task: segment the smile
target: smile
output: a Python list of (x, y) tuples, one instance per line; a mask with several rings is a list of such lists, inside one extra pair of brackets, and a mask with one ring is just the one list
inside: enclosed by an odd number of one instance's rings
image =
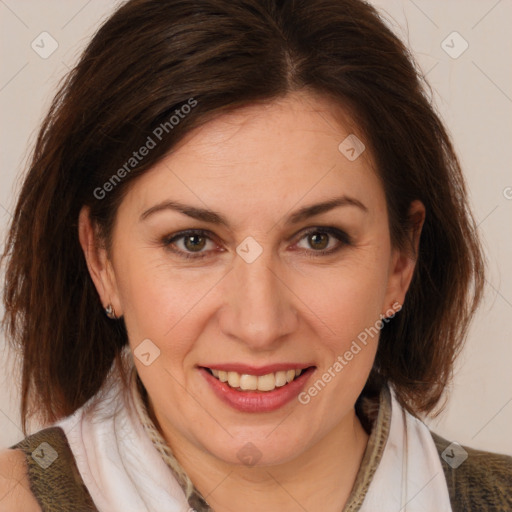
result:
[(218, 399), (239, 411), (248, 413), (261, 413), (274, 411), (284, 406), (295, 399), (303, 389), (316, 370), (316, 366), (301, 365), (301, 369), (288, 364), (279, 364), (258, 368), (237, 364), (226, 364), (215, 368), (200, 366), (198, 369), (213, 393)]
[(226, 371), (207, 368), (207, 370), (216, 378), (221, 382), (227, 383), (231, 388), (241, 391), (258, 391), (267, 392), (272, 391), (277, 387), (281, 387), (291, 382), (302, 373), (303, 369), (292, 369), (285, 371), (279, 371), (259, 376), (248, 374), (243, 374), (233, 371)]

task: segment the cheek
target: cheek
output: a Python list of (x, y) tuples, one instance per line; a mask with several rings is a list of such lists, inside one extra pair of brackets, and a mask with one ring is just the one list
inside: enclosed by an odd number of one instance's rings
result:
[(294, 278), (294, 283), (291, 287), (304, 302), (303, 312), (316, 326), (317, 331), (322, 334), (325, 343), (330, 345), (333, 350), (340, 351), (363, 331), (375, 325), (380, 318), (387, 289), (387, 260), (382, 256), (377, 259), (375, 250), (367, 250), (365, 254), (359, 253), (342, 265), (335, 267), (328, 271), (310, 273)]
[(191, 315), (196, 318), (201, 304), (208, 292), (219, 279), (215, 272), (188, 272), (170, 265), (161, 255), (149, 255), (143, 251), (132, 250), (127, 257), (118, 262), (119, 276), (117, 280), (119, 293), (123, 306), (125, 321), (131, 345), (135, 346), (147, 337), (152, 340), (163, 350), (171, 339), (174, 354), (187, 350), (199, 327), (199, 322), (190, 322)]
[(322, 289), (315, 285), (314, 292), (310, 292), (307, 303), (316, 314), (310, 320), (318, 340), (319, 366), (317, 374), (299, 397), (299, 402), (307, 407), (311, 407), (317, 417), (323, 420), (317, 424), (319, 429), (328, 424), (335, 424), (352, 407), (363, 388), (373, 365), (378, 345), (381, 324), (380, 317), (382, 303), (386, 287), (381, 268), (377, 266), (348, 266), (335, 272), (327, 278), (320, 279)]

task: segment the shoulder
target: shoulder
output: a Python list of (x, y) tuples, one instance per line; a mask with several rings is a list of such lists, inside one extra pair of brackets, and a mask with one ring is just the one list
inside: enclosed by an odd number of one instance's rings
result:
[(15, 449), (7, 449), (0, 451), (0, 512), (41, 512), (41, 509), (30, 489), (30, 485), (25, 454), (21, 450)]
[[(19, 509), (28, 512), (45, 512), (50, 510), (54, 512), (77, 510), (91, 512), (97, 511), (77, 468), (75, 460), (64, 432), (60, 427), (50, 427), (27, 437), (12, 447), (7, 456), (10, 460), (5, 462), (6, 467), (16, 464), (15, 474), (11, 475), (14, 479), (23, 477), (24, 487), (32, 498), (35, 504), (39, 504), (37, 508), (24, 507)], [(0, 512), (4, 512), (2, 500), (0, 501)], [(17, 511), (11, 507), (4, 510)]]
[(447, 483), (451, 501), (454, 512), (475, 510), (484, 511), (512, 511), (512, 457), (505, 455), (478, 450), (452, 443), (438, 435), (432, 432), (432, 436), (440, 457)]

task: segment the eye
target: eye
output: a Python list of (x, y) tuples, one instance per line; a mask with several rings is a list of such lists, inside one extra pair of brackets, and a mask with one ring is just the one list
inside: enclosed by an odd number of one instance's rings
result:
[[(344, 232), (336, 228), (328, 227), (323, 228), (317, 227), (310, 230), (302, 236), (297, 247), (305, 250), (307, 254), (313, 257), (329, 254), (336, 252), (346, 245), (350, 245), (351, 241), (348, 235)], [(301, 245), (299, 244), (304, 240), (307, 246)]]
[[(170, 250), (186, 258), (201, 258), (207, 256), (208, 250), (208, 244), (210, 244), (209, 250), (215, 250), (216, 245), (206, 231), (202, 230), (188, 230), (176, 234), (163, 240), (163, 244)], [(203, 251), (206, 247), (207, 250)]]

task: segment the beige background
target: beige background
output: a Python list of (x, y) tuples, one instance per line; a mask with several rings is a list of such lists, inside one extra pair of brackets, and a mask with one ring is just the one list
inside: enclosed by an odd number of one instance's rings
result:
[[(374, 4), (381, 8), (397, 33), (406, 40), (435, 91), (434, 101), (455, 141), (467, 178), (475, 214), (485, 241), (489, 270), (485, 302), (473, 324), (467, 345), (459, 361), (447, 409), (431, 425), (435, 431), (452, 440), (478, 448), (512, 454), (512, 352), (510, 319), (512, 314), (512, 247), (510, 226), (512, 218), (512, 174), (509, 167), (512, 157), (512, 69), (511, 0), (453, 0), (443, 1), (407, 0), (375, 0)], [(98, 25), (119, 3), (108, 0), (0, 0), (1, 36), (0, 107), (1, 111), (0, 234), (3, 238), (18, 187), (17, 179), (24, 167), (28, 150), (33, 143), (37, 128), (60, 79), (73, 64)], [(0, 332), (0, 448), (11, 445), (21, 438), (16, 381), (12, 375), (12, 361), (7, 360), (4, 335)], [(46, 31), (58, 42), (58, 49), (45, 60), (31, 48), (32, 41), (40, 42), (40, 34)], [(463, 50), (465, 40), (469, 46), (458, 58), (452, 58), (441, 47), (443, 40), (453, 55)], [(46, 39), (45, 49), (50, 48), (50, 40)]]

